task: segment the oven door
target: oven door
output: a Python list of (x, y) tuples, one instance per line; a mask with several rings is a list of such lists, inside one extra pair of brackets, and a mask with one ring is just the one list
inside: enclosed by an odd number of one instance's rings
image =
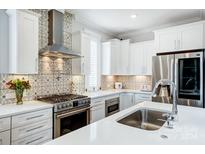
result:
[(105, 101), (105, 113), (106, 117), (118, 112), (119, 112), (120, 108), (119, 103), (119, 97), (117, 98), (115, 98), (108, 100)]
[(176, 54), (175, 57), (175, 80), (177, 87), (178, 104), (186, 105), (190, 106), (203, 107), (203, 52), (192, 52), (194, 53)]
[(85, 107), (70, 111), (72, 110), (63, 111), (59, 113), (55, 113), (54, 116), (54, 138), (56, 138), (60, 136), (64, 135), (78, 129), (87, 125), (90, 123), (90, 107)]

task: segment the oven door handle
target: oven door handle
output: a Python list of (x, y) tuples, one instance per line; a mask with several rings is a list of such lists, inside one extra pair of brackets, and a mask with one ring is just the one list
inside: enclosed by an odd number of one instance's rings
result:
[(57, 115), (56, 114), (56, 118), (62, 118), (66, 116), (69, 116), (80, 113), (81, 112), (88, 110), (93, 107), (88, 107), (86, 108), (80, 109), (78, 110), (65, 113)]

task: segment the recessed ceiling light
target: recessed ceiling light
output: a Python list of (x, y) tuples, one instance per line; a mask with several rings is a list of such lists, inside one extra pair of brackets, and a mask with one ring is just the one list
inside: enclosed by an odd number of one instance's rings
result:
[(138, 16), (135, 14), (131, 15), (130, 17), (134, 19), (135, 18)]

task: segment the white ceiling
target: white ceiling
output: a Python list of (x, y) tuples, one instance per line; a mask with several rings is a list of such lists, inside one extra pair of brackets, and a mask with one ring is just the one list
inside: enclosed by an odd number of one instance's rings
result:
[[(186, 21), (192, 19), (198, 19), (202, 18), (203, 15), (202, 10), (198, 9), (177, 9), (179, 10), (173, 9), (133, 9), (135, 10), (129, 9), (109, 9), (111, 10), (105, 9), (76, 9), (74, 10), (70, 10), (71, 13), (75, 15), (75, 20), (81, 23), (90, 27), (94, 27), (102, 31), (110, 33), (113, 35), (118, 35), (124, 33), (135, 31), (139, 31), (145, 29), (161, 27), (163, 25), (168, 25), (173, 23), (177, 23), (182, 21)], [(137, 16), (134, 20), (130, 17), (132, 14), (136, 14)]]

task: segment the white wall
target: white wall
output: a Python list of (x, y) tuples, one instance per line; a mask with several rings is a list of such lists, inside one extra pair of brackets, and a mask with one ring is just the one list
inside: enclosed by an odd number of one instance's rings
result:
[(94, 27), (89, 27), (82, 24), (81, 23), (74, 20), (73, 19), (72, 28), (72, 32), (74, 33), (80, 31), (92, 33), (99, 36), (100, 38), (101, 36), (101, 41), (103, 42), (113, 38), (115, 38), (115, 36), (113, 36), (98, 30), (99, 29), (92, 28)]
[(0, 73), (5, 73), (8, 69), (8, 55), (9, 57), (8, 52), (9, 51), (8, 48), (9, 48), (8, 41), (9, 38), (8, 33), (9, 32), (8, 27), (9, 26), (8, 21), (8, 17), (5, 12), (7, 10), (4, 10), (0, 9)]

